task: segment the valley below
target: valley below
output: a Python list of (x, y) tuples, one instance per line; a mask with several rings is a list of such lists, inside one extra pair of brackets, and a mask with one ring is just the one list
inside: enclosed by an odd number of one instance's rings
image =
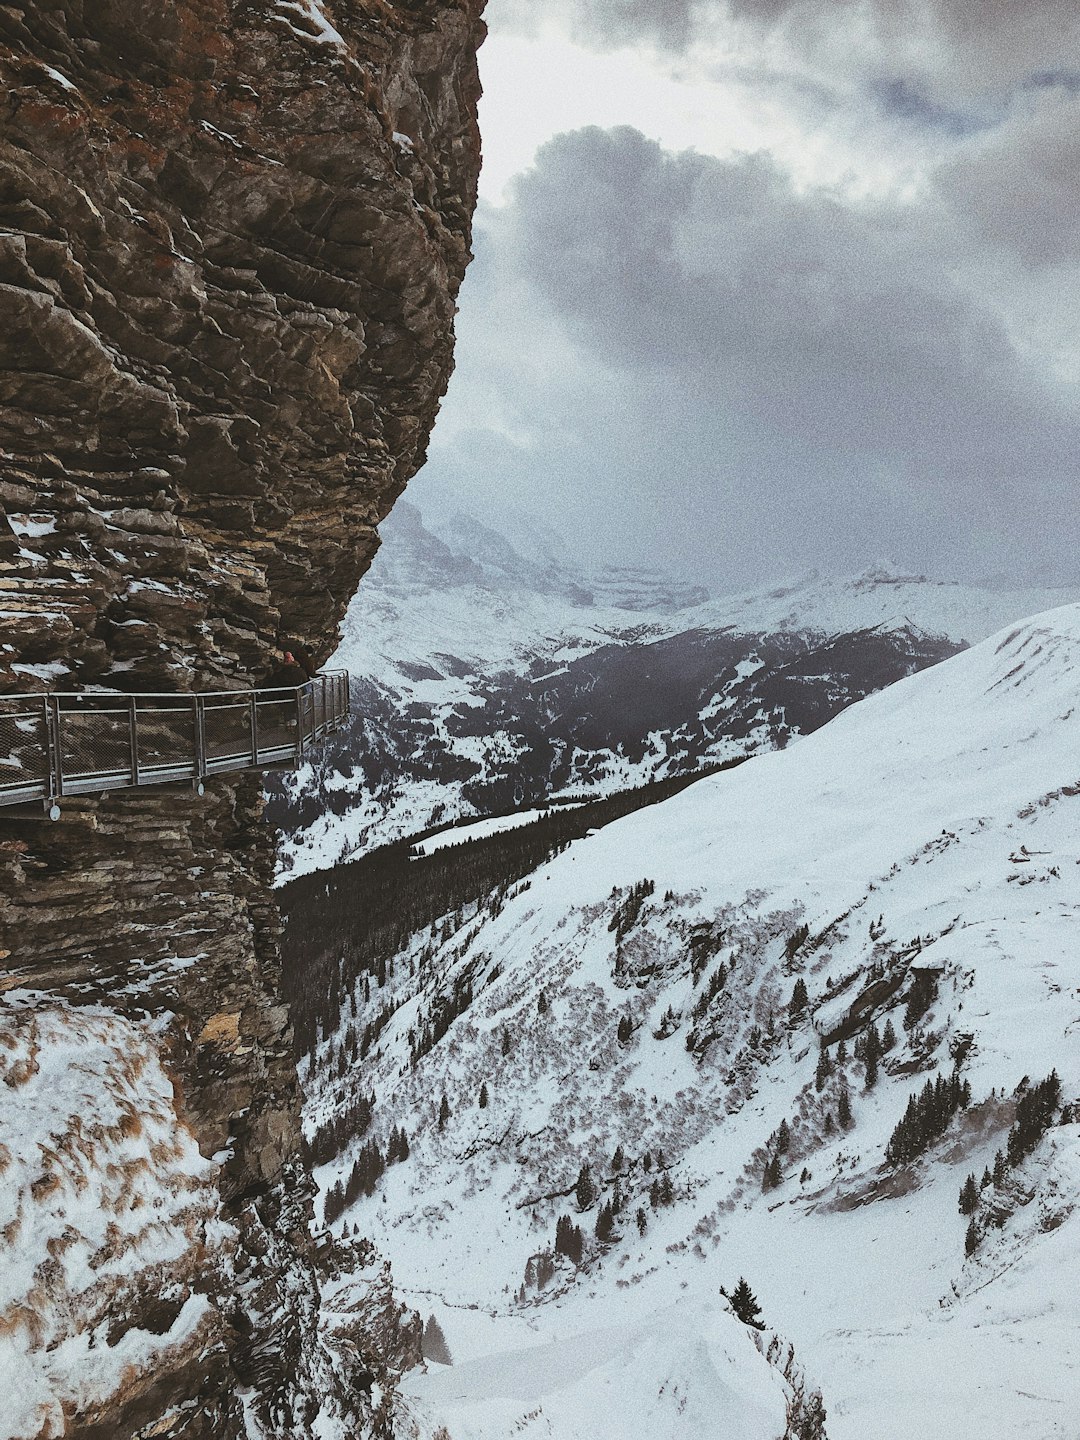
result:
[[(467, 1440), (529, 1434), (563, 1437), (715, 1434), (903, 1440), (912, 1435), (1067, 1437), (1080, 1383), (1070, 1340), (1075, 1303), (1080, 1154), (1077, 973), (1072, 955), (1080, 896), (1073, 679), (1080, 654), (1080, 610), (1067, 606), (1023, 623), (857, 703), (799, 742), (606, 814), (591, 804), (410, 860), (408, 843), (284, 886), (288, 923), (310, 936), (314, 903), (334, 923), (304, 949), (298, 1026), (305, 1119), (326, 1220), (346, 1250), (362, 1236), (390, 1260), (401, 1299), (438, 1323), (455, 1363), (406, 1375), (401, 1390), (415, 1423)], [(760, 1306), (762, 1331), (735, 1319), (727, 1299), (744, 1276)]]

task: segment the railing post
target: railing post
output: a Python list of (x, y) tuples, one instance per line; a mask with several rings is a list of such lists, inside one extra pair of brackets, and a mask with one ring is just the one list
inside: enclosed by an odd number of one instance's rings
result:
[(50, 751), (50, 799), (56, 800), (63, 796), (63, 766), (62, 735), (60, 717), (60, 702), (56, 696), (46, 698), (47, 732)]
[(303, 693), (303, 687), (297, 687), (294, 693), (296, 709), (296, 762), (297, 768), (302, 764), (304, 753), (304, 738)]
[(206, 774), (205, 720), (203, 699), (197, 693), (193, 698), (194, 733), (195, 753), (195, 780), (197, 784), (201, 784)]
[(256, 691), (251, 691), (249, 701), (249, 720), (252, 766), (258, 767), (258, 729), (257, 700)]
[(132, 786), (139, 786), (138, 736), (137, 731), (137, 710), (135, 697), (131, 696), (128, 703), (129, 723), (130, 766)]

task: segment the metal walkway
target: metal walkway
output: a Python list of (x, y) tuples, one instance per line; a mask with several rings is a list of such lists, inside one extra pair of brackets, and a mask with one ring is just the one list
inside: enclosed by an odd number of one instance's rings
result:
[(53, 693), (44, 695), (0, 697), (0, 806), (39, 801), (57, 819), (62, 797), (188, 780), (199, 788), (207, 777), (231, 771), (302, 763), (307, 748), (344, 724), (350, 708), (348, 671), (331, 671), (295, 688), (176, 694)]

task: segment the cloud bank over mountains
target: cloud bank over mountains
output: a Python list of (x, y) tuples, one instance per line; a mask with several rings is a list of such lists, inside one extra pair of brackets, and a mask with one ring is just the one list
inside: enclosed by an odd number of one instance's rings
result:
[[(810, 0), (733, 0), (732, 4), (563, 3), (544, 13), (588, 44), (662, 47), (701, 72), (738, 68), (743, 87), (758, 64), (762, 89), (805, 87), (800, 119), (809, 153), (865, 126), (889, 129), (891, 174), (862, 184), (856, 150), (849, 184), (814, 185), (769, 153), (717, 155), (664, 149), (633, 126), (582, 129), (550, 139), (500, 204), (481, 208), (476, 261), (463, 294), (457, 374), (417, 496), (423, 505), (453, 503), (480, 511), (532, 507), (607, 558), (654, 558), (731, 588), (807, 568), (848, 571), (885, 552), (933, 574), (969, 578), (1005, 575), (1061, 581), (1076, 576), (1080, 526), (1073, 498), (1080, 462), (1080, 14), (1057, 0), (1022, 7), (943, 0), (826, 4)], [(511, 30), (530, 22), (513, 0), (496, 0), (492, 19)]]

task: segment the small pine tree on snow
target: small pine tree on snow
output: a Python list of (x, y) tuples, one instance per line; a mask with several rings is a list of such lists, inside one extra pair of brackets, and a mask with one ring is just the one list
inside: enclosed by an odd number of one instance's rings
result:
[(840, 1092), (837, 1105), (837, 1118), (841, 1129), (848, 1129), (853, 1122), (853, 1117), (849, 1093), (846, 1086)]
[(478, 1097), (478, 1107), (481, 1109), (487, 1108), (489, 1101), (489, 1090), (485, 1081), (481, 1086)]
[(452, 1358), (442, 1329), (434, 1315), (430, 1315), (424, 1327), (421, 1342), (421, 1354), (425, 1360), (444, 1365), (452, 1365)]
[(665, 1173), (660, 1182), (659, 1188), (660, 1200), (662, 1204), (666, 1206), (672, 1204), (674, 1199), (674, 1191), (672, 1179), (669, 1173)]
[(1002, 1186), (1007, 1174), (1007, 1166), (1004, 1154), (1000, 1150), (996, 1153), (992, 1176), (993, 1184), (997, 1187)]
[(832, 1063), (826, 1048), (822, 1046), (819, 1052), (815, 1073), (815, 1082), (816, 1090), (820, 1093), (824, 1088), (826, 1082), (833, 1072)]
[(974, 1218), (969, 1221), (965, 1236), (965, 1255), (969, 1257), (973, 1255), (978, 1247), (980, 1236)]
[(979, 1188), (974, 1175), (969, 1173), (959, 1194), (959, 1210), (961, 1214), (969, 1216), (973, 1214), (979, 1204)]
[(614, 1217), (611, 1204), (604, 1204), (598, 1214), (595, 1229), (596, 1238), (600, 1244), (606, 1244), (611, 1240), (614, 1229)]
[(785, 1154), (789, 1151), (791, 1141), (790, 1130), (787, 1120), (783, 1119), (776, 1133), (775, 1144), (775, 1150), (777, 1155), (781, 1155)]
[(626, 1045), (632, 1037), (633, 1033), (633, 1023), (629, 1015), (624, 1015), (618, 1020), (617, 1031), (617, 1036), (618, 1042), (622, 1045)]
[(643, 1168), (646, 1173), (651, 1173), (653, 1163), (651, 1151), (646, 1151), (643, 1160)]
[(644, 1208), (638, 1207), (635, 1217), (640, 1236), (644, 1237), (647, 1230), (647, 1217)]
[(984, 1167), (984, 1171), (979, 1184), (980, 1190), (985, 1188), (992, 1183), (993, 1178), (989, 1167)]
[(836, 1126), (833, 1113), (830, 1111), (826, 1113), (824, 1124), (824, 1132), (826, 1136), (830, 1136), (834, 1134)]
[(867, 1090), (873, 1089), (876, 1085), (878, 1077), (878, 1057), (876, 1048), (867, 1047), (864, 1051), (865, 1076), (864, 1083)]
[(765, 1329), (760, 1319), (761, 1311), (760, 1306), (744, 1277), (741, 1277), (729, 1298), (735, 1316), (743, 1323), (757, 1329)]
[(805, 1013), (808, 1005), (808, 994), (805, 980), (801, 977), (796, 980), (788, 1007), (788, 1014), (789, 1022), (794, 1023)]
[(575, 1186), (575, 1197), (579, 1211), (584, 1211), (590, 1208), (596, 1197), (596, 1191), (589, 1164), (582, 1164)]
[(501, 1052), (504, 1057), (509, 1055), (511, 1050), (511, 1038), (508, 1030), (504, 1028), (502, 1032), (501, 1048)]
[(438, 1115), (438, 1129), (442, 1133), (451, 1114), (450, 1108), (446, 1094), (444, 1093), (441, 1099)]
[(838, 1044), (835, 1058), (837, 1066), (842, 1066), (846, 1064), (848, 1057), (846, 1042), (842, 1039)]
[(779, 1153), (774, 1153), (768, 1160), (764, 1170), (762, 1182), (762, 1189), (767, 1192), (777, 1187), (782, 1182), (782, 1173)]
[(658, 1209), (661, 1203), (660, 1196), (660, 1185), (659, 1181), (654, 1179), (650, 1187), (649, 1195), (651, 1208), (655, 1210)]
[(886, 1022), (882, 1038), (882, 1047), (883, 1051), (887, 1052), (894, 1048), (897, 1042), (897, 1038), (894, 1026), (891, 1017)]
[(537, 1006), (538, 1013), (542, 1015), (547, 1013), (549, 1008), (549, 1003), (547, 999), (545, 991), (541, 990), (538, 997)]
[(611, 1164), (612, 1173), (617, 1173), (623, 1170), (625, 1162), (625, 1151), (620, 1143), (614, 1153)]

